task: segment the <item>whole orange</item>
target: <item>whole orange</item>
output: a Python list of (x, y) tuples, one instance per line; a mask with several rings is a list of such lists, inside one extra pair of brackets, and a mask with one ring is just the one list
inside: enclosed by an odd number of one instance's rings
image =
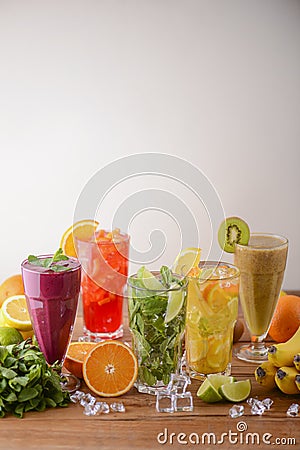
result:
[(269, 331), (269, 336), (275, 341), (280, 343), (285, 342), (291, 338), (300, 326), (300, 297), (295, 295), (284, 295), (279, 298), (271, 324)]
[(1, 284), (0, 289), (0, 306), (1, 308), (3, 302), (8, 298), (14, 295), (23, 295), (24, 293), (24, 288), (21, 274), (17, 274), (8, 278)]

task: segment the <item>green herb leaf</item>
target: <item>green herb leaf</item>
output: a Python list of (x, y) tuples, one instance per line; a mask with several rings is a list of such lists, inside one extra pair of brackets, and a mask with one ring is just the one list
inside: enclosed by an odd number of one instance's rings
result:
[(69, 260), (69, 257), (63, 254), (63, 251), (60, 247), (55, 253), (52, 258), (38, 258), (37, 256), (33, 255), (29, 255), (27, 259), (30, 264), (40, 267), (42, 267), (46, 268), (55, 272), (59, 272), (66, 271), (71, 269), (68, 265), (64, 265), (56, 264), (62, 261), (66, 261)]

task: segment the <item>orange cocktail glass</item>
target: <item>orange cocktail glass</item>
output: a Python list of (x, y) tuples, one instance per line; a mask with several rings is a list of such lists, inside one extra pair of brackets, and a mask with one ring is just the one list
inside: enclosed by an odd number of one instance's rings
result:
[(81, 288), (84, 322), (84, 335), (86, 340), (97, 341), (104, 339), (113, 339), (122, 337), (123, 333), (122, 315), (123, 307), (123, 299), (124, 289), (127, 283), (128, 267), (129, 241), (129, 236), (116, 229), (112, 232), (103, 230), (99, 230), (91, 240), (87, 241), (76, 240), (77, 253), (83, 268)]

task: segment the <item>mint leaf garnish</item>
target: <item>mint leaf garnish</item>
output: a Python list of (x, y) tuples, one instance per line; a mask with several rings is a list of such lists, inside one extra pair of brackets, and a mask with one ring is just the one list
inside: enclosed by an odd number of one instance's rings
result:
[(55, 253), (52, 258), (38, 258), (37, 256), (33, 255), (29, 255), (27, 259), (30, 264), (40, 267), (48, 268), (48, 269), (53, 271), (54, 272), (59, 272), (66, 271), (72, 269), (67, 265), (56, 264), (62, 261), (66, 261), (70, 258), (63, 254), (63, 251), (60, 247)]

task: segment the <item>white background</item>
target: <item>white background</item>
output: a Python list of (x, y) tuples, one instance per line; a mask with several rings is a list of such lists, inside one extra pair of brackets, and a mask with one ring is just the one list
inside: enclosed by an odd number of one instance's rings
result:
[[(30, 253), (52, 252), (57, 248), (63, 231), (72, 223), (77, 198), (88, 180), (100, 169), (117, 158), (136, 153), (161, 152), (179, 156), (197, 165), (218, 190), (226, 215), (242, 216), (254, 231), (267, 231), (286, 235), (291, 243), (284, 285), (285, 289), (300, 289), (300, 215), (299, 211), (300, 123), (300, 2), (296, 0), (207, 1), (199, 0), (69, 0), (0, 0), (0, 78), (1, 220), (0, 224), (1, 248), (0, 282), (10, 275), (19, 271), (20, 262)], [(140, 216), (134, 230), (141, 246), (148, 224), (156, 221), (148, 215)], [(177, 238), (172, 224), (159, 218), (173, 244)], [(105, 225), (119, 200), (116, 195), (101, 220)], [(200, 245), (205, 248), (211, 236), (204, 226)]]

